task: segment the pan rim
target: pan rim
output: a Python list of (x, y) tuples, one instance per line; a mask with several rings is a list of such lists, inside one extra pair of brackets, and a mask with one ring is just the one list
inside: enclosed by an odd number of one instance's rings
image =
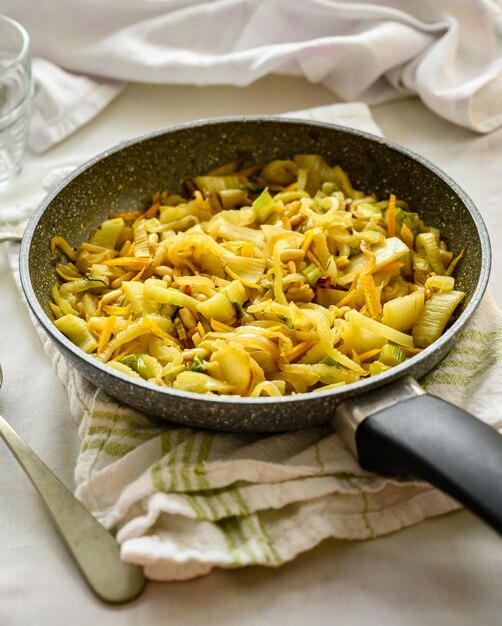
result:
[[(252, 116), (229, 116), (202, 119), (164, 127), (134, 137), (102, 151), (78, 167), (60, 182), (38, 205), (29, 220), (22, 239), (19, 260), (21, 284), (30, 308), (46, 333), (59, 345), (92, 367), (124, 383), (160, 393), (168, 401), (172, 397), (216, 405), (240, 405), (249, 407), (266, 405), (272, 407), (279, 404), (300, 402), (311, 399), (320, 400), (337, 398), (344, 399), (353, 395), (383, 386), (419, 369), (424, 362), (432, 359), (433, 365), (424, 367), (424, 371), (429, 372), (437, 362), (430, 356), (449, 352), (449, 343), (464, 329), (479, 305), (488, 285), (491, 266), (491, 247), (487, 227), (478, 209), (470, 197), (457, 182), (431, 161), (394, 141), (374, 134), (337, 124), (279, 115), (256, 115)], [(31, 282), (29, 272), (29, 254), (32, 239), (39, 221), (46, 209), (60, 192), (72, 181), (93, 166), (116, 153), (135, 145), (161, 136), (199, 127), (232, 123), (279, 123), (285, 125), (301, 125), (320, 129), (324, 128), (359, 137), (381, 144), (417, 162), (443, 181), (460, 199), (471, 215), (480, 239), (482, 256), (479, 276), (476, 287), (466, 308), (448, 330), (430, 346), (407, 361), (373, 377), (368, 378), (331, 390), (272, 397), (255, 397), (206, 395), (163, 387), (122, 374), (80, 350), (56, 328), (39, 303)]]

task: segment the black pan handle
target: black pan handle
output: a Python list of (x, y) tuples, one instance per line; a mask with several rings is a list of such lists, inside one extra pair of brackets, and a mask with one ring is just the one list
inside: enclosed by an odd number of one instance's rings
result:
[[(356, 453), (362, 468), (386, 475), (412, 476), (428, 481), (461, 503), (502, 534), (502, 436), (494, 429), (485, 424), (462, 409), (434, 396), (426, 394), (414, 379), (408, 377), (370, 393), (362, 399), (358, 398), (344, 402), (337, 410), (335, 424), (348, 444)], [(349, 441), (345, 438), (349, 432)]]

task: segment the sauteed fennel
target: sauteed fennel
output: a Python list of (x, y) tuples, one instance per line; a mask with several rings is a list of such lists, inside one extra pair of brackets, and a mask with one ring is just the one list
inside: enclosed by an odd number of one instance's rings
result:
[(74, 248), (60, 236), (50, 240), (58, 278), (50, 304), (57, 328), (81, 349), (120, 372), (160, 385), (197, 393), (248, 396), (276, 396), (331, 389), (372, 376), (409, 359), (440, 336), (465, 294), (455, 289), (453, 272), (464, 251), (455, 256), (447, 247), (438, 229), (425, 225), (412, 208), (392, 194), (385, 199), (354, 189), (347, 173), (318, 155), (306, 154), (241, 169), (236, 161), (187, 182), (185, 197), (161, 191), (143, 211), (110, 215), (86, 242)]

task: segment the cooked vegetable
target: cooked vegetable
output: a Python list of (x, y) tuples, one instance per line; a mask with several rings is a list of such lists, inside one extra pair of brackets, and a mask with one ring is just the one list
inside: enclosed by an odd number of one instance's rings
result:
[(382, 322), (387, 325), (399, 331), (409, 331), (416, 323), (424, 305), (424, 289), (418, 289), (417, 291), (405, 296), (395, 298), (386, 302), (383, 306)]
[(401, 347), (395, 344), (391, 343), (386, 343), (382, 348), (379, 355), (379, 361), (389, 366), (394, 366), (404, 362), (406, 358), (406, 354), (405, 350)]
[(91, 353), (97, 348), (98, 344), (97, 340), (89, 329), (86, 323), (83, 319), (72, 314), (68, 314), (54, 321), (57, 328), (71, 340), (71, 341), (85, 352)]
[(432, 295), (425, 305), (413, 329), (413, 337), (416, 347), (423, 348), (427, 347), (434, 341), (439, 338), (457, 306), (464, 299), (465, 293), (453, 290), (448, 292), (438, 292)]
[(197, 393), (269, 397), (330, 389), (376, 375), (405, 361), (440, 336), (465, 293), (456, 290), (452, 274), (464, 251), (450, 253), (438, 229), (428, 226), (395, 195), (380, 199), (354, 188), (352, 181), (340, 166), (331, 167), (321, 155), (306, 154), (240, 169), (236, 161), (185, 182), (191, 197), (157, 192), (145, 210), (112, 214), (75, 250), (61, 237), (53, 237), (51, 245), (57, 279), (50, 304), (58, 328), (80, 348), (121, 373), (167, 387)]
[(90, 240), (91, 244), (102, 247), (111, 249), (115, 249), (118, 238), (125, 224), (124, 220), (121, 218), (115, 218), (104, 221), (92, 236)]

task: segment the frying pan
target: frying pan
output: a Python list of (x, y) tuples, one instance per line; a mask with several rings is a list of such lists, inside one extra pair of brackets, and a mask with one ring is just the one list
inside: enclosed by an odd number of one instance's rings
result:
[[(487, 230), (474, 204), (456, 183), (425, 159), (385, 139), (334, 125), (270, 117), (247, 117), (202, 121), (160, 130), (119, 145), (83, 165), (57, 187), (39, 206), (26, 228), (20, 251), (20, 271), (24, 292), (32, 310), (55, 345), (81, 374), (116, 398), (140, 410), (174, 422), (200, 428), (261, 433), (289, 430), (331, 422), (364, 468), (380, 473), (424, 478), (467, 506), (502, 533), (502, 436), (459, 408), (425, 393), (417, 382), (448, 353), (482, 298), (488, 281), (491, 255)], [(456, 285), (467, 294), (457, 319), (435, 343), (410, 360), (379, 375), (334, 390), (274, 398), (254, 398), (207, 396), (165, 388), (125, 376), (83, 353), (55, 328), (48, 304), (55, 279), (49, 248), (51, 236), (61, 235), (77, 246), (111, 213), (142, 209), (155, 191), (168, 189), (170, 193), (180, 192), (183, 180), (240, 157), (256, 163), (293, 156), (299, 153), (321, 153), (329, 163), (339, 164), (348, 172), (355, 186), (385, 198), (391, 192), (408, 202), (427, 224), (438, 227), (453, 252), (466, 247), (467, 253), (456, 269)]]

